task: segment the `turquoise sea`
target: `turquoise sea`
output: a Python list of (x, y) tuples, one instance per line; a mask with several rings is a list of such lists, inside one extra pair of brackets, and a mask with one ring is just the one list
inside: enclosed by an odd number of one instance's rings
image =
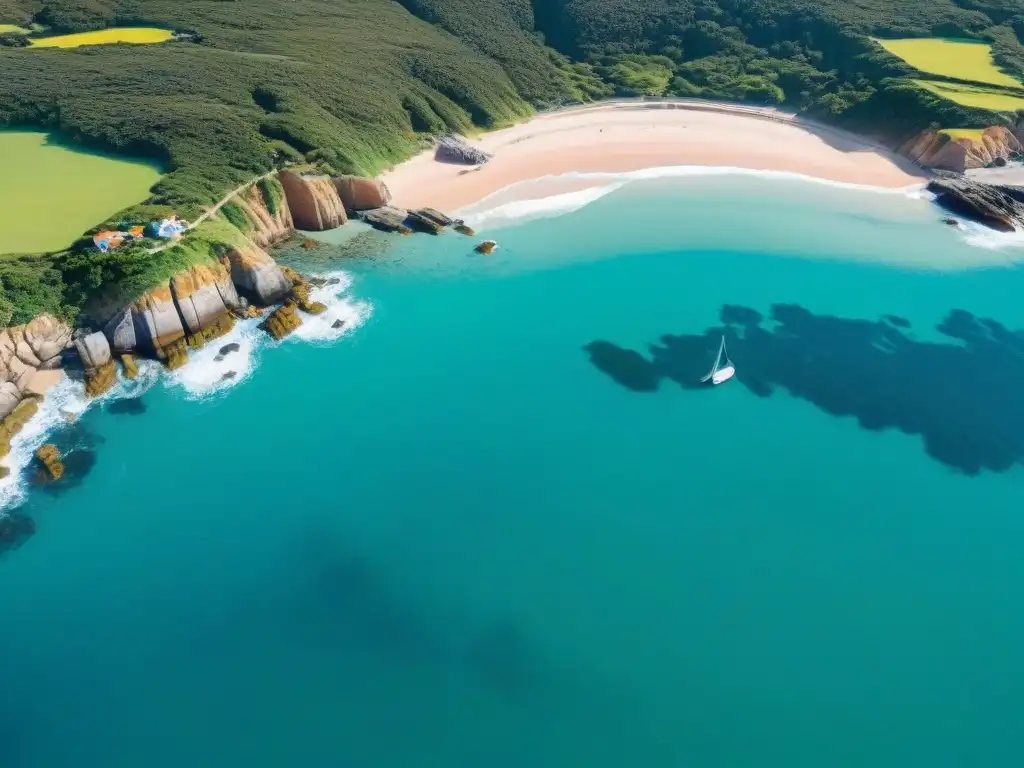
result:
[[(69, 480), (50, 489), (28, 487), (7, 529), (24, 534), (0, 556), (0, 766), (7, 768), (443, 767), (934, 768), (1020, 765), (1024, 759), (1024, 400), (1024, 272), (1013, 263), (1024, 251), (991, 236), (944, 226), (932, 204), (912, 194), (870, 192), (778, 177), (700, 175), (641, 180), (568, 198), (476, 214), (501, 247), (493, 257), (474, 256), (465, 237), (361, 237), (299, 257), (301, 267), (339, 277), (331, 310), (347, 327), (309, 324), (304, 337), (269, 346), (250, 328), (221, 362), (208, 350), (186, 375), (135, 386), (136, 398), (99, 402), (53, 435), (68, 453)], [(713, 389), (696, 388), (725, 332), (738, 379)], [(240, 368), (221, 387), (225, 364)]]

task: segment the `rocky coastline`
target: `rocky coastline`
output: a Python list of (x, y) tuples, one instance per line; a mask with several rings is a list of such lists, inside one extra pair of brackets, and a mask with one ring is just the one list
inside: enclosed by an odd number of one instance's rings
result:
[[(391, 195), (383, 181), (355, 176), (329, 176), (284, 169), (276, 174), (277, 195), (267, 195), (268, 186), (255, 183), (229, 200), (244, 215), (246, 226), (234, 241), (215, 245), (209, 261), (192, 265), (125, 304), (88, 312), (90, 325), (76, 328), (51, 315), (42, 314), (24, 325), (0, 329), (0, 461), (9, 453), (11, 440), (36, 413), (47, 391), (67, 377), (82, 379), (86, 398), (98, 398), (121, 380), (138, 376), (137, 358), (153, 359), (171, 371), (188, 363), (190, 352), (228, 333), (239, 319), (262, 318), (260, 326), (273, 339), (282, 339), (300, 327), (305, 316), (323, 313), (328, 307), (310, 297), (311, 288), (323, 283), (277, 263), (268, 250), (294, 237), (299, 230), (322, 231), (345, 225), (350, 219), (360, 219), (381, 230), (406, 234), (415, 231), (437, 234), (449, 226), (464, 234), (473, 234), (467, 226), (433, 209), (408, 211), (391, 206)], [(60, 457), (49, 444), (34, 456), (46, 479), (52, 481), (61, 478)], [(0, 464), (0, 478), (9, 472)]]

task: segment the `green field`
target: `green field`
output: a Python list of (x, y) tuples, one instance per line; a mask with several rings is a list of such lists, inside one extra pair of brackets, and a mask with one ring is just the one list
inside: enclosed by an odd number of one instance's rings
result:
[(875, 39), (886, 50), (920, 71), (934, 75), (1010, 87), (1021, 87), (1021, 83), (998, 69), (993, 60), (990, 44), (937, 38)]
[(947, 136), (951, 139), (969, 139), (973, 141), (980, 141), (985, 129), (943, 129), (938, 132)]
[(964, 84), (921, 80), (913, 80), (919, 86), (937, 95), (965, 106), (1001, 111), (1013, 111), (1024, 108), (1024, 92), (1017, 96), (992, 89)]
[(143, 44), (164, 42), (173, 38), (173, 33), (167, 29), (139, 27), (116, 27), (107, 29), (64, 35), (34, 39), (30, 42), (32, 47), (47, 47), (72, 48), (89, 45), (98, 45), (119, 43)]
[(34, 131), (2, 131), (0, 135), (0, 253), (28, 253), (57, 250), (68, 246), (84, 232), (118, 211), (147, 197), (150, 189), (162, 175), (155, 165), (106, 155), (81, 151), (48, 140), (48, 134)]

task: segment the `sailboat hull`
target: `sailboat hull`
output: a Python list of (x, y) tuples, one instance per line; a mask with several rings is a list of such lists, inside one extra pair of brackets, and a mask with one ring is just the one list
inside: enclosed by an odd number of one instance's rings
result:
[(722, 384), (732, 378), (735, 374), (735, 368), (731, 365), (715, 371), (710, 378), (711, 383), (714, 385)]

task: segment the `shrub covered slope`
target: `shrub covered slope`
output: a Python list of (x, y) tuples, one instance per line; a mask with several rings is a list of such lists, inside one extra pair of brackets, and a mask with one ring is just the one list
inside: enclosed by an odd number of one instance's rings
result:
[[(329, 171), (372, 174), (410, 155), (428, 133), (500, 126), (541, 108), (614, 94), (696, 96), (783, 104), (894, 140), (930, 126), (974, 128), (1002, 119), (997, 113), (954, 102), (913, 82), (922, 75), (875, 44), (870, 37), (948, 36), (989, 41), (998, 65), (1011, 75), (1024, 77), (1024, 0), (0, 0), (0, 22), (66, 33), (121, 25), (165, 27), (184, 34), (172, 42), (141, 46), (114, 45), (68, 49), (25, 49), (18, 40), (0, 35), (0, 125), (29, 125), (58, 129), (87, 144), (152, 157), (168, 169), (148, 204), (189, 217), (245, 180), (286, 161), (316, 162)], [(59, 306), (72, 315), (99, 274), (110, 280), (129, 270), (65, 255), (0, 259), (0, 308), (22, 321), (38, 308)], [(133, 287), (145, 277), (141, 272), (128, 281)]]

